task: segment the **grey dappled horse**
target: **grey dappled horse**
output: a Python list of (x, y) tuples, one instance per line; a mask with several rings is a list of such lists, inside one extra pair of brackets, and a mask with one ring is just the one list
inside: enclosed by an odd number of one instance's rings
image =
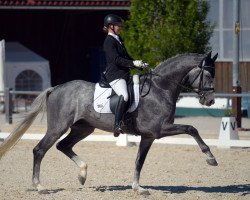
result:
[[(214, 89), (213, 84), (215, 68), (214, 63), (217, 57), (217, 54), (211, 59), (211, 51), (207, 56), (198, 54), (186, 54), (178, 55), (159, 64), (152, 72), (151, 78), (139, 77), (144, 84), (144, 90), (149, 94), (141, 98), (137, 109), (124, 119), (124, 125), (123, 130), (128, 133), (140, 135), (141, 139), (135, 166), (134, 177), (132, 187), (135, 191), (143, 192), (147, 191), (139, 186), (140, 173), (149, 150), (154, 140), (169, 136), (180, 134), (189, 134), (196, 140), (202, 152), (207, 155), (207, 163), (216, 167), (217, 163), (209, 148), (201, 138), (197, 130), (192, 126), (188, 125), (174, 124), (174, 116), (176, 108), (176, 102), (181, 91), (181, 89), (191, 85), (193, 89), (198, 95), (200, 103), (204, 105), (209, 106), (214, 103)], [(75, 144), (89, 135), (97, 128), (107, 131), (112, 131), (114, 122), (114, 114), (100, 114), (95, 112), (92, 105), (94, 100), (94, 92), (95, 84), (89, 82), (77, 80), (73, 81), (54, 87), (48, 89), (39, 95), (32, 104), (32, 108), (21, 122), (4, 142), (0, 145), (0, 158), (12, 147), (14, 146), (29, 127), (40, 111), (47, 110), (47, 132), (44, 137), (33, 150), (34, 157), (33, 174), (32, 182), (35, 188), (40, 192), (46, 192), (45, 188), (40, 184), (40, 164), (45, 154), (66, 131), (70, 128), (70, 133), (56, 145), (57, 149), (73, 160), (80, 169), (79, 180), (81, 184), (85, 183), (87, 176), (87, 165), (79, 156), (74, 153), (72, 149)]]

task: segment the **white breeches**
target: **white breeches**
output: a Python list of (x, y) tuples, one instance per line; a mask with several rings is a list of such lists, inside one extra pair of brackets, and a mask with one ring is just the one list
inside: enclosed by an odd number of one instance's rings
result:
[(128, 101), (128, 94), (126, 81), (123, 79), (117, 79), (109, 83), (112, 88), (118, 96), (123, 95), (125, 103), (126, 102)]

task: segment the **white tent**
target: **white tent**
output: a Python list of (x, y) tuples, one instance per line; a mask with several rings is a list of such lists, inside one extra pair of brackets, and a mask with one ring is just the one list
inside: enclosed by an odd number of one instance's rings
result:
[(32, 51), (21, 44), (17, 42), (5, 42), (5, 62), (2, 69), (0, 69), (0, 72), (3, 71), (3, 76), (0, 76), (0, 84), (3, 80), (4, 84), (4, 87), (12, 88), (13, 90), (30, 91), (41, 91), (51, 86), (50, 75), (50, 69), (48, 60), (45, 59)]

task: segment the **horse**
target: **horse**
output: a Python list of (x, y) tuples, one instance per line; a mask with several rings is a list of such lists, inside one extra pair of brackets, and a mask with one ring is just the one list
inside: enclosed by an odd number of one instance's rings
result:
[[(192, 91), (196, 92), (200, 103), (207, 106), (214, 104), (214, 86), (213, 86), (215, 67), (215, 61), (217, 58), (218, 53), (212, 58), (210, 51), (207, 55), (193, 53), (179, 54), (160, 63), (156, 68), (151, 70), (151, 76), (140, 75), (140, 84), (145, 86), (143, 90), (146, 94), (141, 97), (137, 109), (124, 118), (123, 129), (124, 133), (133, 134), (141, 137), (136, 160), (133, 181), (131, 186), (133, 190), (142, 193), (146, 191), (139, 183), (141, 170), (149, 150), (155, 139), (181, 134), (187, 134), (193, 137), (196, 141), (202, 152), (206, 154), (206, 160), (209, 165), (214, 166), (219, 165), (210, 150), (200, 136), (197, 129), (190, 125), (174, 124), (176, 105), (179, 95), (183, 88), (192, 88)], [(40, 112), (47, 112), (47, 131), (45, 135), (33, 150), (33, 167), (32, 184), (39, 193), (46, 193), (46, 187), (43, 187), (40, 181), (40, 166), (43, 158), (48, 150), (55, 144), (58, 139), (70, 129), (70, 133), (56, 144), (56, 148), (67, 156), (77, 165), (80, 170), (78, 178), (83, 186), (87, 177), (87, 165), (72, 149), (74, 145), (88, 136), (93, 133), (95, 128), (111, 132), (113, 131), (114, 117), (113, 113), (102, 114), (98, 113), (93, 109), (94, 93), (95, 84), (82, 80), (75, 80), (49, 88), (42, 92), (33, 102), (31, 108), (20, 122), (0, 146), (0, 158), (18, 142), (21, 137), (30, 126)]]

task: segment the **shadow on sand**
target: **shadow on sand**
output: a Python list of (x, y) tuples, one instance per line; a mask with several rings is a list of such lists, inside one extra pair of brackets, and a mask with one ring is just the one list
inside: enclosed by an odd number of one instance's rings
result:
[[(237, 193), (241, 193), (242, 196), (250, 195), (250, 184), (242, 184), (240, 185), (234, 185), (222, 186), (202, 187), (182, 186), (143, 186), (144, 189), (157, 190), (167, 193), (175, 193), (179, 194), (181, 193), (185, 193), (189, 191), (199, 191), (207, 193), (231, 193), (235, 194)], [(112, 186), (102, 187), (98, 188), (98, 191), (100, 191), (104, 192), (105, 190), (112, 191), (116, 191), (131, 190), (131, 186), (127, 185), (129, 186)]]
[[(143, 186), (144, 189), (151, 190), (161, 191), (165, 193), (173, 193), (178, 194), (185, 193), (189, 191), (195, 191), (208, 193), (212, 193), (233, 194), (238, 194), (241, 196), (245, 196), (250, 195), (250, 184), (242, 184), (240, 185), (233, 185), (223, 186), (203, 187), (182, 186)], [(107, 186), (89, 187), (99, 192), (112, 191), (119, 191), (132, 190), (131, 186), (129, 185), (125, 186), (118, 185), (114, 186)], [(58, 188), (56, 189), (45, 190), (44, 192), (38, 192), (41, 194), (51, 194), (60, 192), (66, 190), (62, 188)], [(37, 193), (37, 190), (32, 189), (28, 189), (29, 192), (36, 191)], [(79, 188), (78, 191), (83, 190), (83, 188)]]
[(28, 189), (25, 191), (30, 192), (37, 192), (40, 194), (52, 194), (57, 193), (62, 191), (66, 191), (65, 190), (64, 188), (59, 188), (55, 189), (46, 189), (38, 192), (37, 190), (38, 189)]

